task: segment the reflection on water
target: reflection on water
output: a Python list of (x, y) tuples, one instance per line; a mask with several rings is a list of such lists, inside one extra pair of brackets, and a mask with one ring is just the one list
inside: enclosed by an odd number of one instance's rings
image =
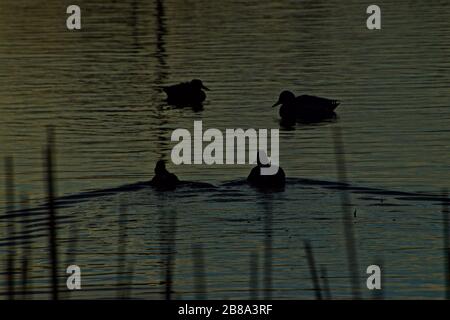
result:
[[(321, 269), (322, 294), (336, 298), (352, 298), (342, 226), (340, 195), (345, 187), (353, 194), (352, 206), (358, 213), (353, 222), (360, 265), (358, 281), (363, 288), (366, 280), (365, 269), (381, 256), (385, 262), (381, 264), (385, 275), (383, 295), (387, 298), (442, 298), (445, 291), (441, 229), (442, 216), (440, 212), (442, 198), (356, 187), (314, 180), (289, 179), (285, 192), (267, 195), (239, 183), (207, 189), (199, 189), (187, 186), (170, 193), (157, 193), (150, 187), (117, 189), (113, 192), (61, 198), (57, 201), (58, 213), (58, 235), (61, 261), (59, 269), (61, 297), (66, 299), (85, 298), (187, 299), (206, 297), (216, 299), (245, 299), (249, 296), (270, 299), (315, 298), (315, 294), (303, 241), (308, 238), (314, 250), (314, 258)], [(25, 256), (30, 262), (27, 297), (46, 298), (51, 295), (47, 240), (46, 206), (16, 213), (29, 217), (25, 220), (15, 222), (19, 227), (12, 238), (28, 241), (29, 249), (22, 245), (16, 247), (16, 289), (21, 280), (20, 268)], [(76, 263), (82, 269), (82, 290), (68, 293), (64, 286), (66, 265)], [(11, 238), (1, 238), (0, 251), (7, 249)], [(6, 297), (6, 282), (4, 278), (0, 283), (2, 297)], [(374, 293), (363, 289), (361, 296), (370, 299)], [(11, 220), (9, 216), (0, 220), (2, 223)], [(26, 256), (25, 251), (30, 249), (33, 256)], [(6, 261), (2, 261), (2, 271), (6, 266)]]
[[(15, 265), (29, 265), (27, 273), (34, 297), (47, 297), (51, 289), (48, 279), (47, 212), (40, 207), (46, 190), (42, 152), (47, 124), (56, 127), (57, 188), (59, 195), (79, 195), (82, 191), (99, 190), (150, 179), (157, 159), (169, 159), (172, 129), (193, 127), (193, 120), (202, 120), (205, 128), (279, 128), (277, 111), (270, 108), (282, 89), (340, 99), (337, 120), (311, 125), (304, 124), (280, 132), (280, 162), (289, 177), (303, 177), (318, 180), (337, 180), (331, 128), (339, 126), (343, 129), (349, 181), (354, 185), (409, 192), (425, 191), (436, 193), (449, 182), (449, 91), (450, 19), (447, 4), (418, 1), (412, 7), (408, 1), (382, 1), (382, 31), (368, 31), (365, 26), (365, 5), (355, 1), (237, 1), (128, 0), (109, 4), (82, 0), (77, 3), (82, 9), (82, 32), (70, 32), (65, 29), (65, 9), (56, 1), (18, 1), (0, 4), (0, 148), (2, 156), (14, 156), (16, 207), (23, 194), (28, 195), (28, 215), (15, 214), (3, 216), (0, 252), (6, 258), (10, 242), (21, 241)], [(246, 298), (250, 295), (262, 298), (312, 298), (311, 279), (303, 249), (303, 240), (310, 239), (316, 260), (325, 268), (332, 297), (350, 297), (339, 197), (341, 188), (310, 184), (293, 179), (284, 193), (264, 196), (244, 186), (225, 186), (207, 191), (187, 188), (162, 196), (145, 187), (70, 197), (58, 211), (60, 229), (60, 263), (78, 263), (83, 271), (83, 290), (66, 295), (71, 298), (116, 298), (118, 286), (122, 297), (145, 298), (184, 298), (204, 296), (211, 298)], [(384, 257), (387, 273), (385, 297), (443, 297), (442, 217), (437, 202), (416, 195), (384, 192), (365, 194), (369, 189), (361, 188), (352, 202), (358, 213), (354, 226), (360, 269), (377, 257)], [(203, 112), (166, 107), (161, 86), (200, 77), (212, 88)], [(249, 166), (172, 166), (173, 171), (184, 180), (208, 181), (216, 185), (247, 176)], [(127, 204), (126, 236), (121, 239), (118, 209), (122, 200)], [(194, 267), (193, 253), (204, 262), (204, 270)], [(6, 188), (0, 187), (0, 207), (5, 207)], [(1, 277), (0, 290), (4, 295), (9, 280)], [(1, 259), (1, 270), (6, 270), (12, 259)], [(2, 167), (0, 179), (6, 178)]]

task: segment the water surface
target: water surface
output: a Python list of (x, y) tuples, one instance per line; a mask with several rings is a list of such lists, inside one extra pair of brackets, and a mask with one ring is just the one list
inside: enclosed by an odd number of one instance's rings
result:
[[(70, 196), (84, 191), (111, 188), (151, 178), (154, 164), (160, 158), (170, 160), (171, 132), (177, 128), (193, 129), (193, 120), (202, 120), (205, 128), (279, 128), (277, 110), (269, 108), (284, 89), (342, 100), (337, 121), (301, 126), (280, 132), (280, 162), (289, 177), (337, 181), (332, 129), (338, 125), (343, 132), (349, 180), (352, 185), (415, 193), (438, 194), (450, 181), (449, 107), (450, 29), (448, 4), (442, 2), (378, 1), (382, 11), (382, 31), (370, 31), (365, 28), (366, 4), (356, 1), (180, 1), (150, 1), (128, 0), (119, 2), (77, 1), (82, 10), (82, 32), (69, 32), (65, 27), (67, 2), (19, 0), (0, 4), (0, 154), (14, 156), (17, 192), (28, 194), (34, 207), (42, 202), (45, 193), (42, 154), (47, 124), (55, 126), (57, 154), (57, 194)], [(161, 196), (148, 189), (114, 194), (77, 202), (57, 213), (69, 220), (61, 226), (61, 237), (68, 237), (74, 225), (80, 230), (76, 262), (86, 267), (86, 288), (79, 297), (104, 298), (115, 296), (119, 201), (129, 204), (129, 261), (134, 261), (132, 295), (138, 298), (161, 298), (164, 285), (160, 283), (161, 258), (159, 228), (171, 223), (160, 217), (176, 215), (175, 297), (193, 297), (191, 243), (203, 244), (210, 298), (247, 298), (250, 253), (257, 252), (262, 261), (269, 243), (273, 254), (273, 291), (261, 287), (261, 298), (270, 291), (275, 298), (312, 298), (311, 285), (303, 250), (303, 239), (311, 239), (318, 261), (326, 266), (335, 297), (349, 297), (349, 292), (338, 191), (293, 181), (284, 192), (268, 197), (243, 186), (223, 186), (211, 191), (188, 189)], [(401, 200), (382, 195), (388, 201), (360, 199), (353, 205), (361, 213), (355, 223), (361, 268), (382, 257), (391, 279), (385, 296), (393, 298), (443, 297), (441, 218), (439, 201)], [(161, 86), (200, 77), (211, 90), (203, 112), (166, 107)], [(251, 166), (176, 166), (168, 166), (183, 179), (209, 182), (217, 186), (246, 176)], [(37, 223), (32, 229), (36, 270), (33, 278), (47, 293), (46, 256), (45, 227)], [(0, 200), (3, 208), (5, 191), (0, 187)], [(270, 238), (264, 221), (271, 221)]]

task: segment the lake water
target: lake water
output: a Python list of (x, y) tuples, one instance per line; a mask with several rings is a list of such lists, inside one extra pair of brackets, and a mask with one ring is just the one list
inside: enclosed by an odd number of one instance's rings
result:
[[(75, 197), (58, 210), (62, 271), (70, 260), (83, 270), (83, 290), (70, 294), (71, 298), (110, 298), (124, 292), (134, 298), (163, 298), (166, 284), (162, 282), (167, 256), (173, 265), (172, 298), (194, 298), (200, 295), (195, 285), (193, 247), (202, 245), (207, 298), (246, 298), (251, 296), (294, 299), (315, 298), (302, 241), (311, 240), (317, 264), (326, 268), (333, 298), (351, 298), (350, 283), (348, 276), (340, 199), (343, 190), (317, 181), (338, 181), (332, 131), (336, 126), (342, 129), (349, 184), (365, 189), (351, 189), (351, 210), (358, 210), (353, 222), (360, 268), (360, 285), (365, 288), (365, 267), (381, 260), (386, 276), (384, 298), (442, 298), (445, 294), (441, 202), (437, 197), (420, 197), (420, 192), (437, 196), (450, 180), (450, 90), (450, 18), (449, 3), (422, 1), (378, 1), (382, 11), (382, 31), (366, 30), (366, 4), (356, 1), (183, 1), (179, 0), (159, 1), (124, 0), (119, 2), (77, 1), (82, 10), (82, 31), (70, 32), (65, 28), (66, 8), (70, 3), (20, 0), (0, 3), (0, 155), (14, 157), (17, 195), (28, 194), (32, 208), (43, 202), (45, 191), (42, 150), (45, 144), (47, 124), (56, 128), (57, 194)], [(204, 189), (189, 187), (161, 195), (148, 188), (133, 190), (123, 188), (104, 195), (93, 194), (81, 200), (80, 192), (117, 187), (151, 179), (155, 162), (161, 158), (170, 160), (172, 130), (179, 128), (193, 129), (193, 120), (202, 120), (204, 128), (279, 128), (278, 112), (270, 107), (283, 89), (342, 100), (336, 121), (296, 126), (294, 130), (280, 130), (280, 161), (289, 179), (285, 192), (266, 195), (235, 182), (244, 179), (252, 166), (167, 165), (183, 180), (210, 182), (218, 188)], [(28, 222), (17, 223), (18, 240), (32, 239), (31, 275), (34, 297), (47, 297), (49, 287), (45, 217), (38, 208)], [(166, 107), (161, 86), (200, 77), (211, 90), (203, 111)], [(120, 203), (127, 205), (126, 269), (117, 281)], [(3, 230), (1, 268), (5, 271), (8, 237)], [(257, 273), (250, 276), (251, 257), (256, 255)], [(6, 296), (5, 276), (0, 281), (0, 291)], [(5, 189), (0, 187), (0, 204), (4, 207)], [(252, 278), (259, 289), (248, 292)], [(372, 297), (370, 290), (362, 289), (362, 297)], [(8, 216), (0, 221), (6, 227)]]

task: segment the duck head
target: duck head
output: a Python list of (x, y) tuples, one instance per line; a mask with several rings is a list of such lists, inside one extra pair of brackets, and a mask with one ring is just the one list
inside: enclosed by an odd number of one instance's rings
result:
[(292, 92), (288, 91), (282, 91), (280, 95), (278, 101), (271, 107), (275, 107), (279, 105), (287, 105), (295, 101), (295, 96)]
[(159, 160), (156, 165), (154, 171), (156, 175), (158, 175), (163, 174), (167, 172), (164, 160)]
[(210, 89), (203, 85), (202, 81), (198, 79), (193, 79), (190, 83), (194, 89), (199, 90), (203, 89), (207, 91), (210, 91)]

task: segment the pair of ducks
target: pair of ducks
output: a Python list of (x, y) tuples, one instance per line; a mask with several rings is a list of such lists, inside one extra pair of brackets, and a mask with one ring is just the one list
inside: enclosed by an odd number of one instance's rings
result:
[[(336, 100), (307, 95), (295, 96), (291, 91), (283, 91), (280, 95), (278, 101), (272, 106), (275, 107), (281, 105), (279, 112), (282, 121), (282, 125), (289, 126), (294, 125), (297, 121), (302, 122), (314, 122), (335, 117), (335, 109), (339, 106), (340, 102)], [(206, 94), (203, 90), (210, 91), (207, 87), (203, 85), (202, 81), (198, 79), (162, 88), (167, 95), (167, 103), (180, 107), (185, 107), (189, 106), (194, 107), (202, 106), (206, 98)]]
[[(282, 190), (285, 185), (285, 174), (283, 169), (279, 166), (277, 173), (273, 175), (261, 175), (261, 169), (270, 166), (270, 164), (262, 164), (260, 158), (260, 154), (258, 154), (257, 162), (257, 166), (253, 168), (247, 178), (247, 182), (252, 186), (265, 190)], [(151, 181), (150, 184), (159, 191), (168, 191), (175, 190), (178, 185), (182, 184), (182, 183), (175, 174), (169, 172), (166, 168), (165, 161), (163, 160), (159, 160), (156, 165), (155, 170), (154, 168), (155, 175)]]

